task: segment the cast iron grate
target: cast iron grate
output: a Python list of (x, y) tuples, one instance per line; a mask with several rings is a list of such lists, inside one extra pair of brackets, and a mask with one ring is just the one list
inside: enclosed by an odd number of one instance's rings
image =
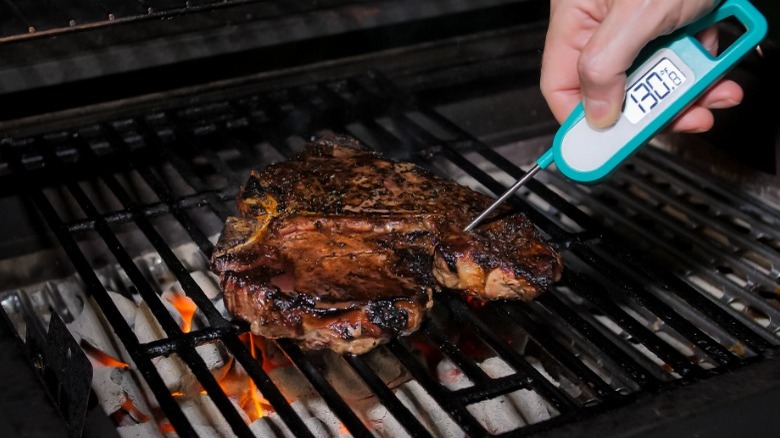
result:
[[(434, 314), (417, 334), (381, 346), (397, 360), (469, 437), (492, 434), (469, 410), (474, 404), (525, 389), (538, 393), (555, 413), (550, 419), (502, 433), (530, 434), (627, 404), (640, 394), (662, 391), (744, 367), (762, 358), (779, 345), (777, 296), (780, 240), (778, 212), (692, 172), (662, 152), (645, 150), (608, 183), (597, 187), (573, 186), (550, 171), (511, 201), (563, 250), (567, 268), (557, 289), (530, 303), (470, 303), (447, 293), (438, 296)], [(167, 219), (208, 258), (223, 221), (234, 212), (233, 200), (249, 169), (291, 156), (309, 137), (328, 131), (349, 133), (392, 158), (410, 160), (448, 176), (464, 178), (480, 189), (498, 193), (523, 172), (497, 149), (491, 149), (393, 85), (379, 73), (371, 72), (359, 77), (245, 96), (231, 100), (153, 112), (27, 138), (3, 138), (2, 161), (7, 165), (0, 178), (6, 194), (26, 197), (34, 205), (123, 343), (177, 434), (193, 437), (197, 434), (152, 363), (153, 358), (176, 353), (189, 367), (238, 437), (252, 434), (194, 347), (220, 340), (296, 437), (313, 435), (239, 337), (248, 327), (225, 320), (172, 249), (172, 238), (160, 220)], [(102, 242), (156, 316), (167, 337), (148, 343), (139, 342), (95, 272), (100, 268), (85, 252), (83, 243), (88, 237)], [(155, 286), (134, 261), (133, 252), (119, 232), (124, 226), (136, 229), (181, 284), (206, 319), (207, 327), (184, 333), (162, 303)], [(277, 344), (353, 436), (373, 436), (371, 431), (328, 380), (316, 360), (290, 342), (278, 340)], [(432, 434), (382, 380), (364, 357), (344, 356), (344, 360), (412, 437)], [(426, 346), (452, 361), (474, 384), (457, 390), (445, 387), (416, 353)], [(514, 372), (491, 378), (475, 361), (487, 352), (501, 358)], [(518, 332), (528, 340), (521, 346), (515, 345)], [(545, 363), (544, 373), (534, 364)]]

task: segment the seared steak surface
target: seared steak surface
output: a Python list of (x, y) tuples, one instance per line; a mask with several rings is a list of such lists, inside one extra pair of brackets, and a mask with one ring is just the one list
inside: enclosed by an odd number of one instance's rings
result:
[(560, 256), (550, 245), (541, 242), (533, 225), (522, 215), (502, 210), (470, 233), (461, 231), (475, 215), (489, 206), (493, 199), (409, 163), (389, 161), (366, 149), (350, 137), (332, 135), (315, 140), (294, 158), (252, 173), (236, 199), (241, 217), (229, 217), (212, 257), (212, 269), (220, 276), (228, 310), (248, 322), (256, 335), (294, 338), (305, 348), (330, 348), (339, 352), (362, 353), (396, 335), (408, 334), (418, 328), (432, 302), (432, 294), (444, 287), (488, 299), (509, 298), (532, 299), (559, 279), (562, 267)]

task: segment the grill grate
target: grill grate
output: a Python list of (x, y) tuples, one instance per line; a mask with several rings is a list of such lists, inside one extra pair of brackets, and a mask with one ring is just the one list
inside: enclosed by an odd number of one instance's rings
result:
[[(761, 360), (779, 345), (777, 296), (780, 237), (778, 212), (691, 171), (661, 151), (646, 150), (606, 183), (596, 187), (575, 186), (548, 171), (511, 201), (565, 251), (566, 271), (556, 290), (530, 303), (499, 302), (476, 305), (444, 292), (420, 332), (382, 347), (396, 359), (468, 436), (492, 435), (471, 409), (479, 403), (525, 389), (540, 395), (550, 407), (553, 418), (506, 433), (530, 434), (627, 404), (642, 394), (664, 390), (731, 371)], [(195, 244), (206, 260), (223, 221), (234, 211), (233, 200), (250, 167), (258, 168), (293, 154), (309, 137), (325, 131), (348, 132), (392, 158), (410, 160), (449, 176), (462, 175), (480, 189), (498, 193), (522, 173), (500, 150), (488, 148), (430, 108), (420, 104), (374, 71), (359, 77), (278, 91), (249, 94), (232, 100), (161, 111), (28, 138), (3, 138), (1, 186), (32, 202), (67, 255), (89, 294), (95, 299), (151, 389), (167, 419), (180, 435), (197, 435), (151, 359), (174, 354), (185, 362), (238, 437), (253, 434), (195, 349), (204, 343), (221, 341), (295, 436), (313, 435), (239, 336), (248, 328), (226, 320), (190, 274), (187, 264), (172, 250), (178, 236)], [(152, 310), (166, 337), (141, 344), (96, 273), (101, 268), (84, 247), (89, 239), (99, 240)], [(134, 260), (134, 244), (123, 235), (128, 228), (141, 235), (204, 315), (207, 327), (184, 333), (163, 304), (158, 287)], [(372, 436), (372, 432), (325, 375), (313, 353), (304, 353), (293, 343), (282, 339), (276, 343), (353, 436)], [(364, 356), (342, 358), (412, 437), (433, 434), (379, 376)], [(457, 390), (445, 387), (418, 354), (426, 344), (448, 359), (474, 384)], [(500, 377), (491, 376), (477, 363), (485, 351), (502, 359), (513, 371)], [(169, 222), (179, 231), (168, 233)]]

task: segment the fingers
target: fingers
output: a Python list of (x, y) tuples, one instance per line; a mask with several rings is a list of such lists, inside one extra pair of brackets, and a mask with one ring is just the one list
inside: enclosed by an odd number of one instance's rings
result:
[[(551, 0), (551, 16), (543, 55), (540, 85), (543, 94), (556, 119), (561, 123), (582, 100), (589, 124), (598, 129), (608, 128), (618, 119), (625, 96), (626, 73), (645, 44), (661, 35), (666, 34), (694, 20), (710, 10), (717, 4), (717, 0)], [(693, 107), (674, 122), (672, 130), (690, 132), (700, 132), (713, 126), (710, 109), (725, 108), (738, 104), (742, 98), (742, 88), (730, 81), (724, 81), (711, 90)], [(704, 31), (698, 36), (703, 45), (713, 54), (717, 52), (717, 31), (713, 28)]]
[[(715, 118), (710, 109), (723, 109), (733, 107), (741, 103), (744, 95), (743, 89), (736, 82), (729, 80), (722, 80), (716, 84), (709, 90), (690, 108), (676, 119), (667, 129), (673, 132), (688, 133), (699, 133), (709, 131), (713, 126)], [(717, 27), (713, 26), (701, 31), (697, 36), (703, 47), (712, 55), (716, 55), (719, 44)]]
[(700, 133), (711, 129), (714, 123), (714, 117), (712, 113), (709, 109), (698, 105), (694, 105), (687, 110), (674, 121), (668, 128), (671, 132), (688, 133)]
[(552, 2), (550, 21), (546, 38), (542, 61), (540, 84), (541, 91), (556, 119), (561, 123), (581, 100), (580, 87), (580, 81), (577, 71), (577, 62), (584, 46), (600, 23), (599, 19), (591, 14), (576, 7), (576, 0), (561, 0)]
[(697, 103), (677, 118), (668, 128), (671, 132), (692, 133), (699, 133), (704, 132), (712, 128), (714, 121), (714, 116), (710, 110), (729, 108), (738, 105), (742, 101), (744, 94), (743, 90), (736, 82), (729, 80), (723, 80), (717, 84), (702, 96)]
[(624, 0), (612, 2), (610, 10), (584, 47), (577, 64), (583, 104), (589, 124), (596, 129), (604, 129), (614, 124), (619, 116), (625, 94), (626, 73), (643, 47), (650, 41), (659, 36), (670, 32), (708, 10), (715, 2), (702, 0), (682, 2), (666, 1), (639, 1)]
[(711, 26), (702, 31), (697, 34), (697, 38), (701, 43), (704, 48), (712, 55), (716, 55), (719, 46), (718, 31), (717, 27)]
[(614, 124), (619, 116), (624, 97), (626, 82), (626, 72), (646, 43), (668, 30), (666, 11), (661, 11), (657, 6), (653, 7), (651, 2), (622, 1), (614, 3), (608, 14), (585, 46), (578, 62), (578, 73), (580, 78), (583, 104), (589, 124), (596, 129), (604, 129)]

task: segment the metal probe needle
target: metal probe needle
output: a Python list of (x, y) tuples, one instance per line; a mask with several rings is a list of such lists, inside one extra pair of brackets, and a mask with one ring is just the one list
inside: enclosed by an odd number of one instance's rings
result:
[(507, 199), (511, 196), (521, 187), (537, 173), (542, 169), (539, 164), (535, 164), (532, 168), (527, 171), (526, 174), (517, 181), (500, 197), (484, 211), (479, 215), (469, 224), (465, 227), (464, 231), (469, 231), (475, 227), (494, 210)]

